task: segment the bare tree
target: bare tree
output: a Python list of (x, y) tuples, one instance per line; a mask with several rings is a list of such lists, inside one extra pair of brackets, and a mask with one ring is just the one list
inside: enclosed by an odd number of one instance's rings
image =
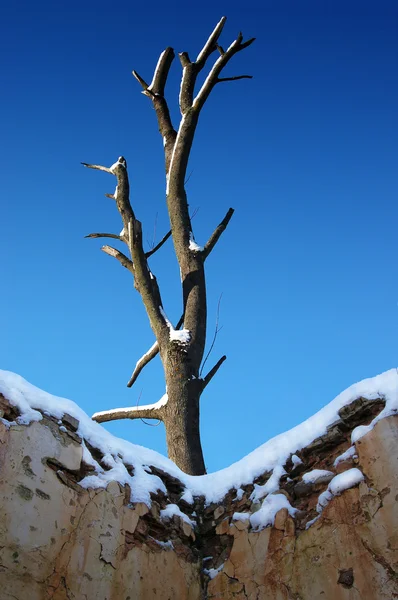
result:
[[(92, 418), (99, 422), (128, 418), (160, 419), (165, 425), (169, 457), (185, 472), (198, 475), (206, 473), (199, 432), (199, 404), (201, 395), (227, 357), (222, 356), (204, 377), (200, 377), (200, 368), (205, 348), (207, 308), (204, 264), (228, 224), (234, 211), (231, 207), (202, 249), (195, 244), (188, 207), (185, 182), (188, 161), (200, 113), (210, 93), (217, 84), (252, 77), (248, 75), (219, 77), (224, 68), (235, 54), (251, 45), (255, 38), (244, 42), (241, 32), (225, 51), (219, 44), (219, 38), (226, 21), (224, 16), (214, 29), (195, 61), (191, 61), (187, 52), (178, 54), (182, 67), (182, 74), (179, 102), (182, 117), (178, 129), (174, 129), (164, 92), (169, 71), (175, 55), (171, 46), (161, 53), (151, 83), (147, 83), (135, 70), (133, 74), (143, 88), (143, 93), (152, 101), (156, 114), (160, 133), (163, 138), (165, 157), (167, 206), (172, 230), (148, 253), (143, 248), (141, 223), (136, 217), (130, 201), (126, 160), (122, 156), (111, 168), (83, 163), (87, 167), (107, 172), (118, 178), (115, 193), (109, 196), (114, 199), (123, 222), (123, 231), (119, 234), (93, 233), (86, 237), (105, 237), (120, 240), (127, 245), (130, 257), (107, 244), (100, 249), (117, 259), (133, 276), (135, 288), (141, 295), (156, 341), (137, 363), (128, 385), (133, 385), (143, 368), (159, 353), (164, 369), (168, 395), (154, 405), (122, 409), (115, 409), (94, 414)], [(148, 264), (148, 259), (160, 248), (171, 234), (181, 273), (183, 304), (183, 315), (175, 328), (168, 320), (164, 311), (158, 283)], [(220, 53), (197, 94), (195, 88), (197, 77), (214, 51)]]

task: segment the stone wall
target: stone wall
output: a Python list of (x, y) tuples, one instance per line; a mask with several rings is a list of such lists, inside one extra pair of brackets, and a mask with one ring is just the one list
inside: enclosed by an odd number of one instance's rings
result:
[[(0, 494), (2, 510), (0, 516), (0, 600), (182, 600), (217, 599), (272, 600), (392, 600), (398, 596), (398, 416), (390, 416), (379, 421), (374, 428), (356, 443), (355, 453), (335, 465), (335, 459), (349, 449), (351, 432), (358, 424), (368, 424), (383, 407), (383, 400), (359, 400), (340, 411), (340, 420), (331, 426), (326, 434), (288, 460), (276, 494), (284, 494), (296, 511), (292, 518), (285, 507), (277, 513), (273, 527), (252, 531), (249, 519), (240, 517), (254, 514), (261, 505), (253, 500), (253, 491), (267, 482), (272, 473), (265, 473), (239, 492), (232, 490), (219, 505), (205, 506), (204, 499), (198, 497), (191, 506), (181, 499), (183, 488), (180, 482), (166, 473), (155, 470), (167, 488), (167, 494), (153, 494), (150, 508), (143, 503), (131, 504), (129, 488), (114, 481), (105, 489), (84, 489), (78, 484), (92, 468), (85, 456), (75, 420), (65, 415), (62, 423), (46, 414), (43, 420), (26, 425), (15, 425), (15, 408), (0, 396)], [(360, 468), (365, 478), (358, 485), (333, 497), (319, 513), (319, 500), (334, 474), (354, 468)], [(177, 514), (167, 521), (161, 518), (161, 510), (171, 501), (198, 523), (195, 530)], [(303, 482), (303, 474), (319, 469), (332, 473), (312, 483)], [(94, 447), (89, 450), (100, 464), (103, 458)]]

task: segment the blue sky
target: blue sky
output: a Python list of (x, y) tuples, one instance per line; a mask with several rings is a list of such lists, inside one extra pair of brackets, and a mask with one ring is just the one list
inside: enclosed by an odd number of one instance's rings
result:
[[(135, 363), (154, 340), (128, 272), (99, 250), (102, 241), (82, 239), (92, 231), (120, 232), (119, 214), (104, 193), (114, 191), (113, 177), (82, 168), (81, 161), (111, 165), (122, 153), (128, 161), (134, 211), (144, 224), (144, 237), (150, 245), (156, 221), (156, 241), (168, 230), (162, 148), (153, 110), (130, 73), (133, 68), (149, 80), (160, 52), (169, 45), (194, 57), (222, 14), (229, 16), (220, 42), (228, 46), (239, 30), (258, 41), (232, 61), (225, 75), (252, 73), (255, 78), (219, 85), (204, 108), (191, 157), (187, 187), (191, 209), (200, 208), (194, 222), (196, 242), (203, 244), (231, 205), (237, 212), (207, 264), (209, 303), (209, 343), (213, 335), (218, 298), (222, 293), (219, 334), (208, 366), (225, 353), (228, 358), (202, 398), (201, 411), (203, 447), (209, 472), (231, 464), (271, 437), (306, 419), (351, 383), (397, 366), (398, 308), (397, 174), (398, 138), (398, 8), (395, 2), (289, 2), (170, 4), (151, 2), (20, 3), (2, 8), (0, 47), (3, 92), (1, 96), (1, 203), (2, 243), (0, 313), (0, 367), (17, 372), (46, 391), (73, 399), (88, 412), (157, 401), (165, 390), (159, 361), (153, 361), (130, 391), (125, 387)], [(181, 310), (178, 267), (169, 243), (152, 260), (169, 318), (177, 321)], [(149, 427), (138, 421), (107, 424), (111, 432), (165, 453), (164, 426)], [(166, 94), (176, 123), (180, 65), (175, 60)]]

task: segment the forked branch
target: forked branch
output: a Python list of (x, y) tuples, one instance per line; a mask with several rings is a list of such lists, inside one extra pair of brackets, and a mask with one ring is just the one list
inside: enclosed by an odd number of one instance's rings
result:
[[(120, 251), (110, 246), (103, 246), (102, 251), (116, 259), (133, 274), (135, 287), (140, 293), (153, 330), (157, 339), (166, 335), (167, 327), (161, 312), (162, 302), (156, 279), (149, 269), (142, 241), (142, 229), (141, 222), (136, 218), (130, 202), (129, 191), (130, 191), (126, 159), (121, 156), (110, 168), (83, 163), (86, 167), (110, 173), (117, 177), (117, 187), (115, 193), (116, 204), (123, 221), (123, 236), (119, 234), (118, 238), (127, 243), (130, 250), (131, 260)], [(113, 237), (113, 234), (106, 234), (105, 237)]]

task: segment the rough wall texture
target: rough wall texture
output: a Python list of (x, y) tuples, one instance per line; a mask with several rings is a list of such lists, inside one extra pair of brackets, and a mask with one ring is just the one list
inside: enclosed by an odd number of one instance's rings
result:
[[(66, 416), (62, 425), (46, 414), (41, 422), (9, 426), (16, 416), (6, 400), (0, 397), (0, 409), (4, 418), (0, 425), (0, 600), (151, 600), (241, 599), (246, 600), (392, 600), (398, 596), (398, 416), (391, 416), (379, 421), (373, 429), (356, 443), (356, 454), (334, 466), (335, 458), (349, 448), (351, 430), (359, 424), (367, 424), (381, 409), (384, 402), (359, 400), (341, 412), (341, 420), (328, 429), (327, 434), (298, 453), (302, 463), (287, 460), (279, 490), (299, 512), (292, 518), (284, 508), (277, 513), (274, 525), (257, 532), (249, 531), (249, 522), (233, 519), (235, 512), (255, 512), (258, 508), (251, 498), (255, 483), (262, 486), (271, 475), (266, 472), (238, 496), (233, 490), (220, 505), (205, 506), (201, 497), (191, 507), (181, 501), (182, 485), (165, 473), (158, 473), (167, 487), (168, 501), (177, 503), (186, 514), (196, 513), (198, 525), (196, 531), (176, 515), (166, 524), (160, 519), (160, 510), (167, 500), (160, 495), (152, 498), (152, 506), (130, 503), (130, 490), (113, 481), (106, 489), (85, 490), (78, 483), (91, 468), (84, 460), (81, 442), (76, 433), (76, 424)], [(317, 468), (339, 473), (354, 466), (363, 472), (366, 480), (330, 500), (319, 516), (316, 507), (320, 495), (328, 487), (328, 479), (311, 483), (302, 482), (302, 474)]]

